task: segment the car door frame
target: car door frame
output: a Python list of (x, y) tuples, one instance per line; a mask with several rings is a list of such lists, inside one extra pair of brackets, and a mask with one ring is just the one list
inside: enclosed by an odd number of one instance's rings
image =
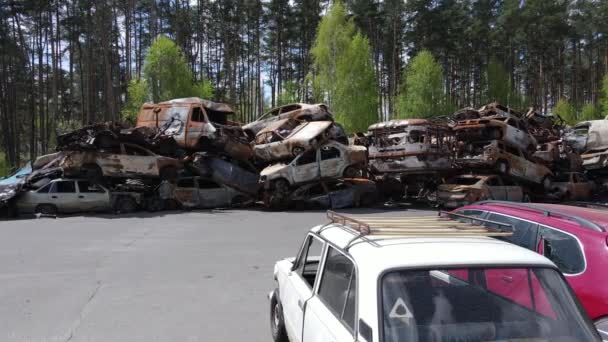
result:
[[(78, 190), (76, 180), (68, 179), (61, 179), (61, 180), (54, 182), (53, 185), (49, 191), (49, 203), (55, 206), (59, 212), (75, 212), (79, 211), (78, 204)], [(74, 185), (74, 193), (62, 192), (54, 192), (60, 182), (72, 182)], [(65, 199), (69, 196), (73, 195), (73, 204), (69, 205), (61, 204), (64, 203), (71, 203)]]
[[(326, 336), (320, 341), (343, 341), (340, 337), (347, 336), (352, 337), (352, 341), (358, 341), (358, 332), (359, 316), (358, 312), (359, 296), (359, 291), (360, 287), (359, 280), (359, 273), (357, 265), (351, 256), (344, 252), (341, 248), (330, 242), (326, 241), (323, 254), (323, 261), (319, 266), (319, 272), (315, 281), (313, 296), (307, 301), (310, 301), (313, 309), (319, 307), (322, 315), (327, 316), (329, 320), (335, 320), (335, 325), (340, 330), (331, 336)], [(355, 288), (357, 292), (355, 295), (354, 320), (354, 325), (352, 330), (333, 312), (329, 309), (328, 305), (319, 295), (320, 283), (323, 279), (329, 248), (332, 248), (345, 257), (353, 264), (353, 271), (355, 275)], [(303, 341), (306, 336), (306, 318), (309, 311), (309, 306), (305, 306), (302, 339)], [(336, 339), (336, 334), (341, 335)], [(314, 331), (318, 331), (318, 329), (311, 329)], [(327, 321), (323, 320), (321, 321), (327, 323)], [(319, 341), (318, 339), (314, 341)]]
[[(96, 184), (87, 180), (80, 179), (76, 181), (77, 196), (78, 200), (81, 204), (85, 202), (85, 206), (80, 208), (89, 211), (95, 211), (99, 210), (110, 209), (110, 199), (109, 190), (99, 184)], [(90, 185), (99, 187), (103, 192), (85, 192), (81, 191), (80, 182), (86, 182), (90, 183)], [(90, 198), (86, 198), (90, 196)]]
[[(289, 171), (290, 175), (289, 175), (293, 182), (293, 184), (299, 184), (309, 182), (321, 178), (320, 169), (320, 147), (314, 150), (306, 153), (315, 153), (315, 161), (307, 164), (299, 165), (298, 162), (305, 154), (302, 154), (294, 159), (290, 164)], [(301, 177), (300, 175), (303, 171), (297, 169), (304, 168), (315, 168), (314, 176), (308, 177)]]
[[(285, 278), (285, 281), (281, 287), (279, 294), (284, 314), (283, 316), (286, 330), (291, 342), (302, 342), (304, 322), (304, 317), (306, 309), (306, 303), (314, 294), (319, 282), (326, 255), (327, 247), (327, 241), (316, 234), (309, 232), (303, 242), (291, 268)], [(312, 288), (301, 275), (296, 271), (301, 261), (305, 263), (308, 256), (308, 252), (312, 243), (307, 243), (311, 239), (315, 239), (322, 244), (320, 257), (317, 269), (317, 273)]]
[[(317, 158), (319, 166), (319, 174), (321, 178), (331, 178), (340, 177), (343, 172), (346, 151), (337, 146), (333, 144), (329, 144), (321, 146), (316, 150), (318, 154)], [(323, 171), (328, 169), (327, 167), (323, 167), (322, 150), (325, 147), (335, 149), (339, 152), (339, 157), (335, 158), (327, 159), (328, 162), (336, 162), (335, 169), (335, 174), (324, 174)]]

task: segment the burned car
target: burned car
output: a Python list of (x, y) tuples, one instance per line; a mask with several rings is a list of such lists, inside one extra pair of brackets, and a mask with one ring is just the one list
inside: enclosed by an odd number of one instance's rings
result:
[(243, 130), (252, 138), (256, 136), (259, 132), (272, 122), (289, 118), (304, 121), (333, 121), (333, 115), (325, 104), (292, 103), (272, 109), (260, 117), (255, 121), (243, 126)]
[(184, 207), (189, 208), (213, 208), (237, 206), (241, 205), (251, 200), (248, 196), (227, 186), (219, 184), (213, 180), (200, 177), (183, 177), (178, 179), (174, 192), (175, 199)]
[(465, 144), (459, 147), (456, 158), (455, 163), (461, 167), (468, 168), (479, 168), (484, 169), (493, 168), (502, 174), (512, 176), (531, 183), (542, 184), (545, 189), (550, 189), (553, 174), (551, 170), (542, 164), (529, 160), (524, 152), (518, 148), (509, 145), (501, 141), (494, 140), (492, 141), (483, 141)]
[(590, 199), (596, 186), (597, 185), (584, 174), (579, 172), (564, 172), (554, 177), (552, 184), (552, 197), (555, 197), (561, 200), (573, 201), (586, 200)]
[(194, 173), (205, 178), (209, 178), (218, 183), (224, 185), (251, 196), (255, 198), (258, 194), (260, 189), (259, 174), (249, 163), (227, 160), (201, 152), (193, 154), (191, 163), (186, 166)]
[(525, 123), (518, 118), (512, 115), (504, 116), (500, 115), (484, 117), (479, 119), (475, 119), (459, 121), (453, 128), (457, 140), (467, 142), (483, 140), (500, 140), (526, 151), (536, 151), (537, 140), (529, 133)]
[(591, 121), (586, 121), (578, 123), (564, 132), (564, 141), (572, 147), (576, 152), (580, 152), (605, 148), (608, 148), (608, 120), (593, 120)]
[(376, 174), (391, 173), (426, 173), (432, 171), (451, 169), (451, 152), (453, 136), (447, 124), (433, 123), (424, 119), (409, 119), (407, 120), (393, 120), (372, 125), (368, 128), (369, 132), (369, 162), (371, 171)]
[(573, 152), (569, 145), (565, 145), (561, 140), (539, 144), (537, 151), (532, 154), (533, 159), (542, 163), (552, 169), (560, 169), (566, 171), (582, 171), (583, 168), (581, 156), (577, 153)]
[(268, 161), (284, 159), (296, 156), (311, 149), (315, 149), (330, 138), (330, 134), (329, 130), (333, 123), (332, 121), (321, 121), (303, 122), (292, 119), (284, 119), (275, 122), (262, 130), (256, 135), (254, 150), (256, 157)]
[(135, 211), (143, 203), (143, 198), (141, 194), (133, 192), (114, 192), (109, 190), (103, 186), (83, 179), (60, 179), (53, 179), (46, 185), (38, 189), (26, 191), (20, 194), (15, 203), (20, 214), (27, 213), (39, 213), (47, 215), (55, 215), (59, 213), (66, 213), (113, 210), (123, 213), (129, 213)]
[(290, 196), (291, 205), (298, 209), (305, 208), (324, 208), (337, 209), (372, 205), (377, 200), (378, 196), (377, 188), (374, 182), (366, 179), (348, 179), (344, 179), (323, 181), (318, 183), (306, 184), (296, 189)]
[(130, 178), (133, 177), (159, 177), (162, 179), (175, 179), (179, 170), (183, 167), (181, 161), (173, 158), (158, 155), (149, 150), (133, 144), (122, 143), (117, 146), (109, 149), (101, 149), (97, 151), (68, 151), (58, 153), (61, 158), (57, 159), (56, 166), (61, 167), (64, 171), (64, 175), (69, 176), (82, 177), (90, 179), (98, 179), (102, 177)]
[(461, 175), (448, 180), (445, 184), (438, 185), (437, 196), (437, 203), (441, 206), (451, 208), (455, 208), (483, 200), (499, 200), (523, 202), (530, 202), (530, 196), (524, 192), (523, 188), (508, 179), (504, 179), (496, 175)]
[(226, 125), (236, 125), (236, 123), (229, 121), (228, 116), (234, 115), (234, 110), (227, 104), (214, 102), (198, 98), (183, 98), (157, 103), (145, 103), (142, 107), (138, 115), (136, 128), (149, 127), (156, 129), (162, 135), (172, 137), (179, 147), (187, 149), (199, 149), (208, 147), (210, 141), (216, 138), (219, 134), (217, 126)]
[(584, 169), (594, 172), (601, 171), (608, 171), (608, 170), (602, 170), (608, 168), (608, 146), (603, 148), (592, 149), (585, 152), (581, 155)]
[(301, 154), (288, 164), (282, 163), (278, 163), (267, 167), (260, 172), (260, 181), (266, 189), (275, 188), (287, 190), (291, 186), (302, 184), (320, 179), (329, 178), (338, 178), (342, 177), (351, 178), (356, 178), (361, 175), (361, 171), (365, 166), (367, 161), (366, 154), (366, 148), (361, 146), (351, 146), (342, 144), (334, 141), (331, 141), (326, 144), (316, 149)]

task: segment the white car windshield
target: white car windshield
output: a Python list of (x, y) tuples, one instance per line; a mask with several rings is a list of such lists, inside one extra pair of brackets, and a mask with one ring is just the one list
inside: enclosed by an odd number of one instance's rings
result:
[(589, 322), (581, 314), (581, 310), (561, 276), (555, 270), (546, 268), (462, 268), (445, 270), (409, 270), (389, 272), (382, 279), (383, 342), (419, 341), (454, 342), (493, 341), (599, 341), (599, 337)]

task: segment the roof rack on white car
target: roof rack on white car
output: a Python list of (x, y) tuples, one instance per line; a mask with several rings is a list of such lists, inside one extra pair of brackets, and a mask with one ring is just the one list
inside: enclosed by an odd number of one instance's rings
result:
[[(456, 236), (460, 237), (465, 236), (480, 236), (503, 237), (512, 235), (512, 226), (508, 224), (455, 213), (441, 211), (438, 216), (394, 217), (360, 216), (348, 216), (328, 210), (327, 215), (331, 222), (341, 224), (359, 233), (349, 242), (345, 248), (347, 250), (353, 242), (368, 235), (384, 235), (400, 237), (409, 236), (436, 236), (447, 237)], [(492, 224), (502, 228), (492, 228), (482, 225), (482, 222)], [(455, 220), (451, 217), (466, 219), (468, 222)]]

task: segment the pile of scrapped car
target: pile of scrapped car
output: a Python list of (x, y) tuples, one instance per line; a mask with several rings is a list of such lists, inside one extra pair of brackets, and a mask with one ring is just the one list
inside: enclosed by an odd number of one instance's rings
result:
[(154, 211), (169, 208), (212, 208), (249, 205), (260, 201), (267, 207), (276, 209), (317, 207), (338, 208), (372, 204), (381, 198), (395, 201), (418, 200), (453, 207), (485, 199), (527, 201), (531, 199), (588, 200), (608, 184), (608, 141), (604, 141), (608, 128), (607, 120), (590, 121), (566, 128), (558, 117), (543, 115), (533, 109), (524, 114), (496, 103), (491, 103), (479, 109), (465, 108), (447, 117), (387, 121), (371, 125), (367, 132), (348, 136), (325, 105), (294, 103), (274, 109), (245, 126), (231, 120), (234, 111), (229, 105), (196, 98), (182, 98), (159, 103), (147, 103), (142, 106), (134, 128), (115, 123), (95, 124), (58, 136), (56, 152), (38, 158), (11, 176), (0, 180), (0, 205), (9, 214), (32, 212), (51, 215), (60, 212), (102, 210), (130, 212), (140, 209)]

